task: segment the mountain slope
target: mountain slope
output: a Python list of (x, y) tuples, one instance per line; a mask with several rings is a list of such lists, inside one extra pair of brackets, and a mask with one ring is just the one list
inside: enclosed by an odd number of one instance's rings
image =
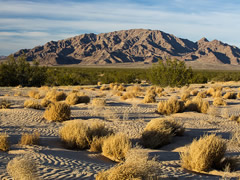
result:
[(163, 59), (170, 58), (175, 58), (188, 61), (197, 61), (210, 63), (229, 64), (239, 64), (240, 60), (240, 49), (234, 46), (228, 45), (216, 40), (209, 42), (205, 37), (197, 42), (193, 42), (189, 40), (178, 38), (173, 35), (168, 34), (158, 30), (134, 29), (129, 30), (125, 30), (99, 34), (97, 35), (92, 33), (88, 34), (84, 34), (63, 40), (49, 42), (42, 46), (38, 46), (32, 49), (24, 49), (19, 51), (14, 54), (14, 58), (22, 54), (26, 55), (28, 62), (36, 59), (42, 64), (50, 65), (65, 64), (101, 64), (114, 63), (137, 62), (143, 62), (147, 63), (156, 62), (159, 58)]

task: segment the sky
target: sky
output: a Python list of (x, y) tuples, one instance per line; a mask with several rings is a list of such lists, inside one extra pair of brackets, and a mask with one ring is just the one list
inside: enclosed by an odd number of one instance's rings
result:
[(240, 47), (240, 0), (114, 0), (43, 0), (0, 0), (0, 55), (8, 55), (21, 49), (32, 48), (39, 45), (43, 45), (51, 40), (55, 41), (86, 33), (104, 33), (113, 31), (140, 28), (156, 30), (160, 30), (178, 37), (188, 39), (195, 42), (204, 37), (211, 41), (217, 39), (226, 43)]

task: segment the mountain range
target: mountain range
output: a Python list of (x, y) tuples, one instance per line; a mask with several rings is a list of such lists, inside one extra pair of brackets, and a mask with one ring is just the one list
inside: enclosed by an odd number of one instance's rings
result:
[(185, 39), (179, 38), (171, 34), (166, 33), (159, 30), (137, 29), (132, 29), (128, 30), (124, 30), (98, 34), (93, 33), (80, 35), (66, 39), (57, 41), (51, 41), (42, 46), (38, 46), (31, 49), (22, 49), (12, 55), (15, 57), (25, 54), (28, 61), (38, 60), (40, 64), (45, 65), (81, 64), (101, 64), (130, 63), (141, 62), (148, 64), (156, 62), (160, 59), (176, 58), (180, 60), (189, 61), (187, 62), (194, 61), (203, 63), (220, 64), (224, 64), (239, 65), (240, 61), (240, 50), (237, 46), (232, 46), (217, 40), (209, 41), (205, 38), (203, 38), (196, 42)]

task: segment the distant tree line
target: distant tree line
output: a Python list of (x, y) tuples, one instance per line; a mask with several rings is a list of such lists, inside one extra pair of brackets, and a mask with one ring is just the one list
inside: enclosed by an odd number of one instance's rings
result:
[(113, 69), (107, 68), (92, 68), (70, 67), (49, 67), (39, 66), (38, 62), (34, 61), (31, 66), (24, 56), (19, 57), (16, 59), (12, 56), (5, 62), (0, 64), (0, 86), (15, 86), (19, 85), (26, 86), (38, 86), (47, 85), (51, 86), (68, 85), (94, 85), (100, 81), (105, 84), (114, 82), (123, 83), (139, 83), (144, 80), (150, 83), (162, 86), (162, 87), (169, 86), (173, 87), (187, 85), (193, 83), (206, 83), (210, 81), (240, 81), (240, 72), (238, 71), (194, 71), (189, 67), (188, 69), (183, 61), (173, 60), (161, 60), (148, 69), (129, 69), (117, 68)]

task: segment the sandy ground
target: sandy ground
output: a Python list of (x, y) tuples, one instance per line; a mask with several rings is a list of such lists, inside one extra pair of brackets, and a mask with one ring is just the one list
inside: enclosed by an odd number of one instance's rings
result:
[[(28, 91), (35, 88), (0, 87), (0, 99), (10, 100), (13, 105), (8, 109), (0, 109), (0, 132), (6, 132), (10, 136), (11, 148), (9, 152), (0, 152), (0, 179), (11, 179), (6, 170), (7, 163), (16, 156), (28, 155), (38, 163), (38, 174), (41, 179), (94, 179), (99, 171), (108, 169), (117, 164), (98, 153), (94, 153), (86, 151), (80, 151), (65, 149), (62, 144), (58, 136), (58, 130), (64, 123), (50, 123), (43, 119), (44, 109), (38, 110), (23, 107), (24, 100), (29, 99), (27, 95)], [(240, 99), (233, 100), (227, 100), (228, 104), (226, 107), (218, 107), (216, 115), (205, 114), (194, 112), (177, 113), (170, 116), (182, 123), (186, 129), (184, 136), (180, 137), (174, 137), (172, 143), (156, 150), (146, 149), (141, 150), (148, 152), (150, 157), (157, 156), (157, 160), (161, 163), (160, 167), (164, 175), (168, 177), (167, 179), (223, 179), (230, 178), (234, 179), (240, 176), (240, 168), (231, 173), (213, 170), (205, 174), (191, 172), (181, 168), (181, 164), (179, 152), (182, 152), (187, 144), (191, 143), (194, 138), (198, 138), (204, 134), (215, 133), (222, 136), (228, 143), (227, 156), (236, 156), (240, 157), (240, 146), (230, 143), (231, 134), (236, 131), (240, 131), (240, 124), (220, 116), (226, 112), (230, 115), (240, 115)], [(134, 145), (138, 142), (142, 132), (146, 125), (151, 119), (164, 116), (154, 113), (157, 107), (157, 103), (144, 104), (141, 102), (143, 97), (139, 97), (134, 99), (120, 100), (120, 97), (113, 95), (112, 91), (101, 91), (98, 89), (92, 90), (88, 88), (79, 90), (84, 92), (92, 98), (99, 96), (106, 98), (107, 104), (106, 106), (99, 108), (94, 107), (90, 104), (80, 104), (71, 106), (71, 120), (77, 120), (91, 123), (97, 119), (104, 122), (110, 128), (117, 132), (124, 132), (131, 138)], [(22, 133), (29, 132), (39, 131), (41, 135), (39, 146), (22, 146), (18, 145)], [(166, 88), (167, 96), (159, 98), (156, 101), (167, 99), (172, 95), (179, 95), (184, 89), (176, 89)], [(230, 87), (234, 92), (239, 92), (240, 83), (232, 83), (219, 84), (224, 87)], [(68, 87), (57, 87), (57, 89), (62, 90), (68, 93), (80, 87)], [(202, 90), (206, 89), (216, 84), (207, 84)], [(201, 85), (191, 85), (195, 89), (200, 89)], [(229, 88), (224, 88), (224, 91), (229, 91)], [(41, 89), (42, 95), (46, 91)], [(207, 98), (211, 103), (213, 99)]]

